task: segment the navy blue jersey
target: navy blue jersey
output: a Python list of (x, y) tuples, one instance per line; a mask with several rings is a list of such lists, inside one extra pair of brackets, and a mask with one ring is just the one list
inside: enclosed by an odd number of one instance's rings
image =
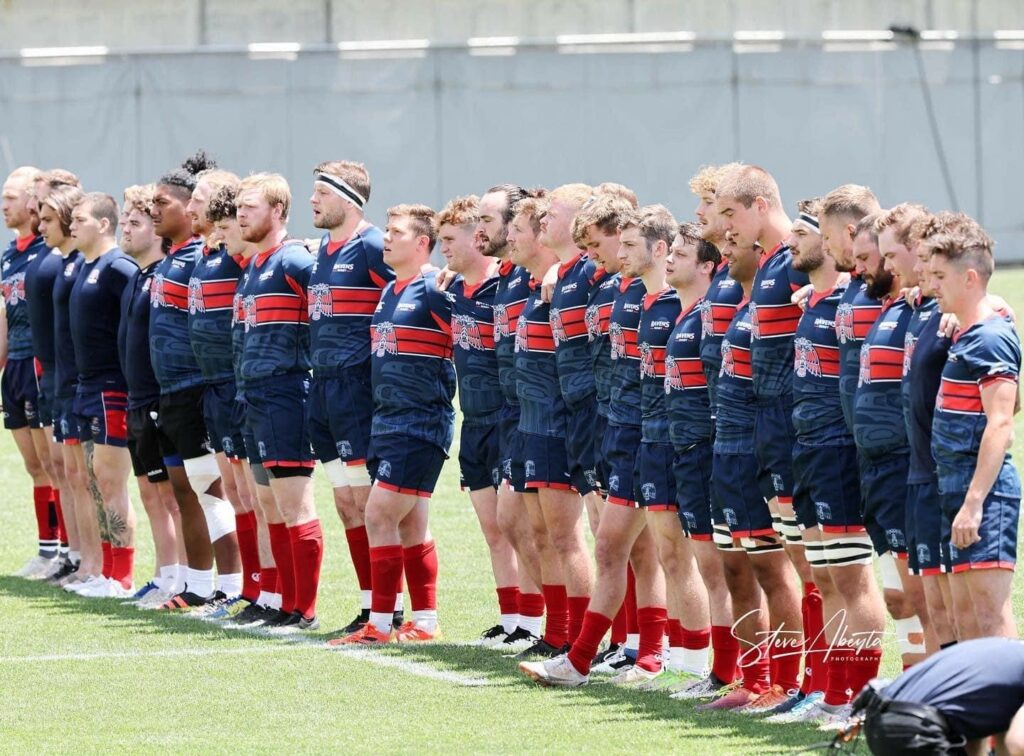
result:
[(79, 391), (95, 391), (108, 389), (110, 380), (125, 388), (118, 346), (122, 294), (139, 267), (119, 248), (115, 247), (93, 261), (84, 261), (71, 291), (69, 303), (69, 320), (78, 374)]
[(531, 279), (529, 283), (530, 293), (516, 324), (515, 349), (515, 377), (520, 410), (519, 430), (526, 433), (565, 438), (568, 412), (561, 393), (556, 362), (555, 347), (549, 315), (549, 304), (542, 300), (540, 282)]
[(612, 365), (610, 399), (608, 416), (610, 424), (632, 427), (640, 427), (642, 423), (640, 367), (640, 357), (638, 341), (638, 330), (646, 289), (640, 278), (631, 280), (626, 288), (615, 298), (609, 322), (609, 336)]
[(642, 311), (637, 334), (640, 362), (642, 434), (642, 442), (670, 443), (669, 423), (665, 386), (667, 346), (676, 321), (681, 312), (681, 303), (675, 289), (667, 288), (660, 292), (646, 295), (643, 300)]
[(707, 381), (701, 358), (703, 328), (701, 299), (679, 314), (666, 348), (664, 388), (666, 395), (670, 440), (677, 449), (684, 449), (697, 443), (711, 441), (712, 431), (710, 399)]
[(223, 247), (214, 250), (204, 247), (197, 259), (188, 283), (188, 332), (193, 352), (204, 380), (209, 383), (219, 383), (234, 378), (232, 340), (233, 303), (242, 270), (240, 256), (233, 256)]
[(307, 286), (314, 259), (302, 243), (294, 240), (286, 240), (281, 244), (252, 257), (245, 269), (240, 284), (243, 333), (238, 353), (239, 367), (238, 377), (243, 384), (267, 377), (310, 371)]
[(928, 298), (917, 303), (906, 333), (901, 387), (903, 408), (910, 453), (908, 484), (926, 483), (935, 479), (935, 465), (931, 450), (932, 425), (937, 395), (950, 344), (949, 338), (939, 333), (940, 312), (936, 300)]
[(839, 392), (840, 359), (835, 324), (836, 313), (846, 287), (839, 287), (826, 292), (813, 292), (807, 301), (807, 306), (800, 319), (794, 341), (793, 422), (797, 440), (807, 446), (836, 446), (853, 444), (853, 439), (844, 419)]
[(496, 423), (504, 401), (498, 378), (498, 362), (494, 347), (493, 304), (499, 280), (497, 276), (485, 279), (474, 286), (468, 286), (460, 275), (451, 285), (448, 292), (452, 310), (451, 326), (460, 408), (466, 425), (486, 425)]
[(33, 345), (26, 292), (26, 277), (30, 268), (41, 254), (46, 254), (49, 250), (41, 236), (36, 235), (12, 240), (0, 259), (0, 270), (2, 270), (2, 288), (6, 310), (8, 353), (8, 359), (27, 359), (33, 357)]
[(452, 306), (448, 299), (437, 287), (435, 273), (427, 272), (405, 281), (394, 281), (385, 288), (373, 314), (370, 334), (374, 410), (371, 432), (373, 436), (399, 434), (424, 440), (447, 451), (452, 441), (454, 430), (454, 411), (452, 403), (456, 388), (451, 326)]
[(1017, 711), (1024, 705), (1024, 645), (1020, 641), (1001, 638), (983, 638), (964, 641), (939, 652), (916, 664), (883, 689), (882, 696), (889, 700), (933, 706), (943, 714), (955, 732), (970, 740), (978, 739), (1006, 732)]
[(887, 454), (907, 451), (906, 425), (903, 418), (901, 388), (905, 335), (914, 310), (902, 298), (885, 307), (867, 335), (861, 348), (860, 361), (860, 373), (854, 408), (854, 437), (859, 450), (868, 459), (877, 459)]
[(781, 243), (774, 250), (762, 254), (753, 284), (750, 307), (752, 327), (751, 359), (755, 397), (760, 401), (789, 396), (792, 388), (793, 366), (793, 340), (802, 311), (800, 307), (792, 302), (793, 293), (810, 282), (807, 275), (793, 268), (791, 250)]
[(854, 404), (860, 373), (860, 355), (863, 342), (882, 310), (882, 301), (867, 294), (867, 285), (862, 279), (853, 277), (844, 294), (836, 313), (836, 328), (840, 357), (840, 378), (839, 387), (844, 417), (851, 434), (854, 427)]
[(253, 257), (244, 257), (239, 261), (241, 272), (238, 285), (233, 298), (231, 329), (232, 358), (236, 388), (240, 396), (244, 396), (244, 381), (241, 368), (245, 334), (245, 319), (246, 315), (242, 291), (244, 283), (247, 279), (246, 274)]
[(553, 292), (549, 313), (556, 353), (556, 360), (562, 397), (571, 410), (582, 405), (595, 395), (596, 390), (586, 317), (591, 288), (595, 286), (596, 264), (580, 253), (558, 266), (558, 278)]
[[(598, 414), (606, 417), (610, 400), (611, 380), (611, 347), (608, 335), (608, 328), (614, 299), (620, 292), (623, 279), (617, 274), (610, 274), (604, 268), (598, 267), (594, 273), (594, 284), (590, 287), (585, 319), (588, 335), (588, 344), (591, 360), (591, 369), (594, 375), (595, 395)], [(625, 279), (627, 287), (631, 279)]]
[(54, 249), (48, 253), (41, 252), (29, 266), (25, 281), (25, 289), (34, 355), (42, 365), (44, 372), (54, 371), (55, 359), (53, 290), (56, 279), (63, 273), (64, 260), (59, 250)]
[[(936, 463), (940, 491), (947, 493), (966, 491), (974, 474), (982, 436), (988, 425), (981, 399), (981, 388), (995, 381), (1018, 382), (1021, 365), (1021, 351), (1019, 338), (1011, 322), (995, 314), (955, 335), (942, 373), (933, 422), (932, 450)], [(1004, 456), (1004, 472), (1017, 479), (1008, 451)]]
[(728, 261), (722, 260), (712, 280), (707, 293), (702, 302), (700, 312), (702, 325), (701, 358), (710, 396), (711, 407), (714, 414), (716, 404), (715, 393), (722, 363), (721, 342), (734, 317), (739, 303), (744, 298), (741, 284), (729, 276)]
[(156, 270), (150, 289), (152, 311), (149, 324), (150, 354), (155, 374), (160, 384), (162, 393), (171, 393), (200, 384), (204, 381), (189, 338), (189, 296), (190, 280), (197, 261), (202, 254), (202, 240), (195, 236), (186, 242), (172, 246)]
[(150, 291), (160, 259), (145, 268), (135, 271), (122, 293), (121, 304), (121, 319), (119, 327), (118, 341), (122, 372), (127, 383), (129, 410), (146, 405), (159, 398), (160, 386), (156, 378), (150, 357), (149, 334), (149, 325), (152, 308), (150, 304)]
[(494, 326), (493, 332), (500, 387), (505, 403), (511, 405), (517, 405), (519, 401), (517, 393), (515, 348), (518, 320), (524, 308), (530, 292), (530, 276), (526, 270), (513, 264), (505, 259), (498, 267), (498, 284), (493, 306)]
[(348, 240), (331, 242), (328, 234), (323, 237), (310, 275), (307, 293), (310, 337), (310, 354), (314, 376), (336, 375), (339, 370), (365, 362), (370, 356), (370, 323), (384, 287), (395, 278), (393, 270), (383, 261), (383, 234), (377, 227), (364, 222)]
[(55, 280), (53, 294), (54, 322), (56, 397), (64, 399), (73, 397), (76, 390), (78, 375), (70, 322), (70, 297), (76, 279), (82, 268), (84, 258), (78, 250), (74, 250), (64, 259), (61, 275)]
[(715, 451), (730, 453), (752, 453), (755, 412), (751, 362), (751, 323), (749, 301), (743, 300), (739, 304), (735, 315), (723, 338), (721, 345), (721, 366), (716, 395)]

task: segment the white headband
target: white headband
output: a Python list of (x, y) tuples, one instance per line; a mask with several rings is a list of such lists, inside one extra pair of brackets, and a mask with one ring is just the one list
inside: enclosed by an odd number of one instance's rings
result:
[(339, 176), (322, 172), (317, 172), (315, 180), (324, 183), (333, 191), (340, 196), (350, 201), (361, 209), (368, 201)]
[(796, 224), (804, 225), (809, 231), (820, 235), (820, 227), (818, 218), (811, 214), (800, 212), (796, 220)]

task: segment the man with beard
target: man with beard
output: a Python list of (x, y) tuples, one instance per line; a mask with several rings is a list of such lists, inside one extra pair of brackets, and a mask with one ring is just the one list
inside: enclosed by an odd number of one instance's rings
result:
[[(365, 219), (363, 208), (370, 199), (371, 183), (367, 169), (360, 163), (345, 160), (323, 162), (314, 169), (313, 193), (311, 199), (314, 227), (325, 230), (311, 273), (307, 292), (311, 359), (313, 371), (309, 405), (311, 444), (333, 488), (336, 509), (344, 526), (352, 562), (360, 590), (360, 609), (355, 619), (339, 631), (342, 637), (357, 632), (369, 619), (371, 599), (371, 573), (368, 538), (363, 517), (371, 486), (367, 464), (373, 406), (372, 402), (369, 325), (382, 291), (395, 275), (383, 259), (383, 233)], [(402, 625), (401, 591), (395, 608), (394, 627)]]

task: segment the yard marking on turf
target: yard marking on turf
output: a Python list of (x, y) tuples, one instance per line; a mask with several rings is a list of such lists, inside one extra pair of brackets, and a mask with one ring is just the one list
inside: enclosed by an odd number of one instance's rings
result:
[(289, 643), (288, 645), (261, 646), (237, 648), (190, 648), (128, 652), (106, 652), (11, 656), (0, 657), (0, 664), (28, 662), (71, 661), (89, 661), (96, 660), (146, 657), (150, 658), (191, 656), (198, 657), (220, 655), (243, 654), (272, 653), (293, 650), (305, 650), (310, 648)]

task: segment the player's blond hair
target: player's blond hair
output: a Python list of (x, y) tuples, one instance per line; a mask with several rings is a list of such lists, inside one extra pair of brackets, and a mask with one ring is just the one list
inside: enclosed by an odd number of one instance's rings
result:
[(579, 183), (571, 183), (562, 185), (550, 191), (547, 196), (549, 203), (556, 201), (562, 201), (572, 206), (577, 210), (589, 201), (594, 195), (593, 188), (587, 184)]
[(548, 203), (547, 196), (533, 196), (531, 197), (525, 197), (515, 204), (513, 210), (513, 216), (523, 214), (530, 223), (535, 235), (540, 232), (540, 220), (546, 212)]
[(232, 172), (218, 168), (212, 168), (202, 171), (196, 175), (196, 183), (205, 182), (210, 186), (211, 192), (211, 197), (221, 187), (225, 185), (238, 185), (240, 181), (239, 177)]
[(933, 255), (941, 256), (961, 267), (975, 269), (986, 282), (994, 271), (994, 241), (974, 219), (964, 213), (944, 211), (930, 217), (921, 227), (921, 244)]
[(868, 187), (855, 184), (844, 184), (832, 190), (822, 198), (819, 210), (819, 217), (824, 218), (846, 219), (855, 223), (866, 216), (879, 212), (881, 208), (876, 197)]
[(667, 208), (658, 204), (641, 207), (625, 215), (620, 219), (619, 230), (625, 230), (634, 227), (638, 229), (648, 248), (658, 241), (664, 241), (669, 247), (679, 230), (679, 225)]
[(611, 182), (603, 182), (593, 189), (597, 198), (611, 197), (620, 199), (628, 203), (631, 208), (635, 209), (639, 206), (637, 194), (631, 189), (619, 183)]
[(883, 211), (874, 224), (875, 235), (880, 235), (886, 228), (892, 228), (896, 239), (901, 244), (907, 247), (911, 242), (911, 231), (914, 223), (929, 215), (928, 209), (920, 204), (906, 202), (897, 205), (890, 209)]
[(271, 207), (278, 205), (282, 206), (281, 221), (287, 221), (291, 203), (291, 192), (287, 181), (282, 175), (275, 173), (262, 172), (251, 175), (241, 180), (238, 186), (237, 197), (248, 190), (257, 190)]
[(435, 235), (439, 232), (440, 227), (446, 224), (454, 226), (466, 226), (477, 223), (479, 219), (479, 198), (475, 195), (467, 195), (451, 199), (433, 219)]
[(781, 195), (775, 179), (764, 169), (755, 165), (737, 165), (723, 169), (715, 192), (716, 198), (735, 201), (748, 209), (759, 196), (767, 203), (770, 208), (782, 209)]
[(125, 188), (123, 193), (124, 201), (124, 208), (126, 213), (137, 210), (146, 215), (151, 216), (154, 202), (154, 197), (156, 188), (156, 184), (148, 184), (144, 185), (133, 185)]
[(608, 194), (597, 196), (594, 201), (587, 204), (577, 212), (572, 225), (572, 235), (574, 243), (579, 247), (585, 246), (587, 239), (588, 228), (595, 226), (604, 233), (609, 235), (617, 232), (621, 217), (635, 209), (627, 200), (616, 195)]
[(692, 193), (698, 196), (705, 194), (716, 194), (719, 183), (723, 174), (742, 165), (736, 162), (732, 162), (724, 165), (705, 165), (700, 167), (697, 172), (689, 181), (689, 187)]
[(436, 241), (436, 230), (434, 225), (435, 213), (430, 207), (422, 204), (400, 204), (387, 209), (388, 220), (395, 217), (405, 217), (410, 219), (411, 228), (416, 235), (427, 236), (429, 241), (428, 250), (432, 250)]

